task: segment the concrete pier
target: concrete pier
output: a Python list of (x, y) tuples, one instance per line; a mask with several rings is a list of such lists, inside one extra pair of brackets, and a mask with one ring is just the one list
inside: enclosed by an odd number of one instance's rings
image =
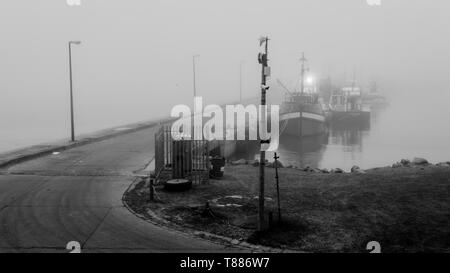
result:
[(79, 241), (83, 252), (222, 252), (232, 250), (225, 246), (177, 232), (162, 228), (140, 218), (130, 212), (122, 203), (122, 195), (152, 159), (154, 151), (154, 137), (157, 123), (149, 123), (122, 128), (88, 136), (75, 143), (63, 142), (35, 147), (0, 156), (0, 160), (4, 163), (0, 169), (0, 252), (68, 252), (65, 245), (71, 241)]

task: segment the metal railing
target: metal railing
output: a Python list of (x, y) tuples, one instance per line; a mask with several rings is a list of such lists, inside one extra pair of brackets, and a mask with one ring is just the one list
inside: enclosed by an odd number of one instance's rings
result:
[(157, 184), (169, 179), (186, 179), (190, 180), (195, 184), (199, 184), (209, 181), (209, 176), (210, 165), (209, 158), (209, 142), (205, 140), (174, 140), (172, 137), (170, 126), (163, 126), (155, 133), (155, 171)]

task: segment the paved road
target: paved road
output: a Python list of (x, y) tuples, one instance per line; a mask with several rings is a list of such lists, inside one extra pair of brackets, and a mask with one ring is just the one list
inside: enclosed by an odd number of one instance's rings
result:
[(143, 169), (152, 157), (154, 149), (154, 128), (148, 129), (68, 150), (56, 155), (50, 155), (0, 170), (0, 252), (66, 252), (65, 247), (69, 241), (78, 241), (82, 246), (82, 251), (87, 252), (213, 252), (231, 251), (223, 246), (158, 227), (140, 219), (128, 211), (123, 205), (121, 199), (124, 192), (133, 181), (135, 172)]

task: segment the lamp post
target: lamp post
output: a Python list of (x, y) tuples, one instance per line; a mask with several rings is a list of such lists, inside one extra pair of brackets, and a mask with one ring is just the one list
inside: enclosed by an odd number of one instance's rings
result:
[(72, 63), (71, 48), (72, 44), (78, 45), (81, 44), (81, 41), (69, 41), (68, 46), (69, 44), (69, 64), (70, 84), (70, 101), (71, 121), (71, 141), (74, 142), (75, 140), (74, 120), (73, 98), (73, 90), (72, 71)]
[(240, 98), (239, 102), (242, 104), (242, 80), (243, 66), (245, 62), (246, 61), (241, 60), (239, 70), (239, 87), (240, 95), (239, 99)]
[(196, 96), (196, 61), (195, 63), (196, 58), (200, 57), (201, 56), (197, 54), (193, 56), (193, 83), (194, 99)]

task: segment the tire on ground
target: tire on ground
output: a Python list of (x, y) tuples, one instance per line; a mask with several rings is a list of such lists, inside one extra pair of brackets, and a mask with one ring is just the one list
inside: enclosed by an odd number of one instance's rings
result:
[(165, 183), (164, 188), (168, 191), (185, 191), (191, 189), (192, 185), (192, 181), (190, 181), (186, 179), (173, 179), (166, 182)]

